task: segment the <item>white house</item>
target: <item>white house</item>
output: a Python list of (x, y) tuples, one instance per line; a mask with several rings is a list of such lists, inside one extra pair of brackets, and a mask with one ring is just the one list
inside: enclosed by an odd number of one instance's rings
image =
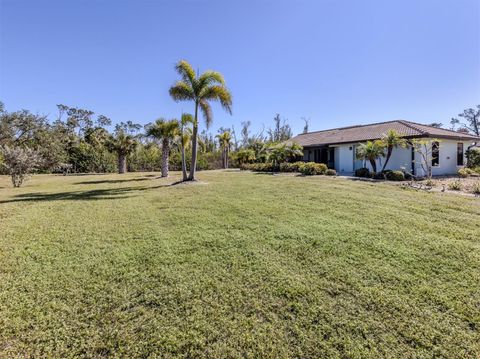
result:
[[(291, 140), (303, 146), (304, 160), (327, 164), (329, 168), (335, 169), (339, 174), (350, 175), (357, 169), (365, 166), (364, 161), (356, 159), (356, 149), (361, 142), (379, 139), (391, 129), (396, 131), (399, 135), (407, 140), (416, 139), (424, 139), (433, 144), (431, 153), (428, 157), (428, 161), (431, 161), (433, 175), (443, 175), (456, 174), (457, 170), (466, 164), (465, 151), (474, 144), (480, 144), (480, 137), (468, 134), (401, 120), (338, 128), (301, 134)], [(394, 148), (386, 169), (397, 170), (403, 169), (416, 175), (421, 176), (425, 175), (422, 165), (423, 156), (410, 145), (405, 148)], [(377, 169), (382, 168), (385, 158), (380, 158), (377, 162)], [(369, 162), (366, 166), (371, 170)]]

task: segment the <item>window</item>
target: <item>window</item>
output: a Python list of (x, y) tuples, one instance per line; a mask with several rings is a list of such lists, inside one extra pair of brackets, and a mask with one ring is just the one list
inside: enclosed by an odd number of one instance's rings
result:
[(439, 143), (440, 142), (436, 141), (432, 143), (432, 167), (439, 166)]
[(457, 143), (457, 166), (463, 166), (464, 164), (464, 156), (463, 151), (464, 153), (464, 148), (463, 143)]

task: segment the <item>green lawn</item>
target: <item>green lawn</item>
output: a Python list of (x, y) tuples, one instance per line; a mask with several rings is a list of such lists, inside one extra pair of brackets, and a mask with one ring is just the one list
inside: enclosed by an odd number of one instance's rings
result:
[(86, 356), (165, 357), (242, 357), (279, 358), (294, 357), (395, 358), (444, 357), (477, 358), (480, 354), (480, 199), (437, 193), (422, 193), (387, 184), (375, 184), (338, 178), (277, 176), (229, 171), (200, 172), (200, 183), (170, 186), (179, 176), (162, 180), (151, 174), (64, 176), (35, 176), (21, 189), (12, 189), (8, 177), (0, 177), (0, 357)]

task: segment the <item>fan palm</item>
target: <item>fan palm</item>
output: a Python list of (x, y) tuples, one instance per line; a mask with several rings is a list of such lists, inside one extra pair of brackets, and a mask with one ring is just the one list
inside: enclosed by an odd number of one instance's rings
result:
[(245, 148), (241, 148), (243, 149), (238, 150), (235, 157), (240, 165), (253, 162), (256, 159), (254, 150)]
[(385, 162), (382, 168), (382, 172), (384, 171), (391, 156), (394, 148), (401, 147), (405, 147), (406, 145), (406, 140), (400, 137), (400, 135), (395, 130), (391, 129), (382, 137), (382, 140), (387, 150), (387, 152)]
[(179, 135), (179, 125), (178, 121), (174, 119), (170, 120), (166, 120), (162, 118), (156, 120), (154, 124), (148, 126), (146, 133), (147, 136), (155, 138), (162, 141), (162, 153), (161, 176), (164, 177), (168, 177), (169, 173), (169, 160), (170, 148), (173, 141), (175, 137)]
[(368, 141), (365, 143), (363, 143), (358, 146), (356, 155), (358, 159), (368, 160), (370, 162), (373, 172), (376, 172), (377, 167), (376, 166), (376, 160), (381, 157), (385, 156), (384, 149), (385, 151), (385, 146), (382, 140), (378, 140), (374, 141)]
[(170, 96), (176, 101), (193, 101), (195, 110), (193, 120), (192, 143), (192, 155), (191, 166), (188, 180), (195, 180), (195, 174), (197, 158), (198, 124), (198, 109), (202, 112), (207, 127), (211, 124), (213, 116), (210, 101), (218, 101), (225, 110), (231, 114), (232, 98), (231, 94), (226, 86), (223, 75), (218, 72), (209, 70), (198, 76), (187, 61), (181, 59), (176, 66), (176, 70), (182, 79), (178, 81), (169, 89)]
[(126, 134), (125, 131), (119, 130), (121, 131), (116, 131), (115, 135), (111, 135), (107, 141), (107, 148), (112, 152), (116, 152), (118, 157), (118, 173), (121, 174), (125, 173), (127, 170), (127, 164), (126, 160), (128, 155), (135, 150), (138, 144), (134, 136)]
[(226, 169), (228, 168), (228, 160), (229, 152), (231, 145), (231, 135), (229, 131), (226, 131), (216, 136), (217, 137), (219, 141), (220, 147), (222, 150), (223, 168)]

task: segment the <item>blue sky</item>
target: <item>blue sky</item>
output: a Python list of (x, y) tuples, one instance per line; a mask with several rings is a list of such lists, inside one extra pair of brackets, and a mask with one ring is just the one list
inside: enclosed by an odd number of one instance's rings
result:
[(182, 111), (192, 112), (192, 104), (172, 102), (167, 89), (178, 78), (172, 67), (182, 57), (201, 70), (214, 69), (223, 73), (234, 96), (233, 117), (215, 106), (212, 130), (233, 125), (239, 130), (241, 121), (251, 120), (254, 131), (271, 125), (276, 112), (288, 119), (296, 134), (303, 129), (302, 117), (310, 118), (310, 130), (403, 118), (423, 123), (438, 122), (446, 123), (465, 108), (480, 104), (480, 2), (476, 0), (376, 0), (215, 1), (199, 0), (157, 1), (136, 0), (126, 1), (87, 0), (51, 1), (0, 0), (0, 98), (11, 111), (23, 108), (55, 116), (58, 103), (90, 109), (117, 122), (130, 120), (145, 124), (160, 116), (177, 118)]

